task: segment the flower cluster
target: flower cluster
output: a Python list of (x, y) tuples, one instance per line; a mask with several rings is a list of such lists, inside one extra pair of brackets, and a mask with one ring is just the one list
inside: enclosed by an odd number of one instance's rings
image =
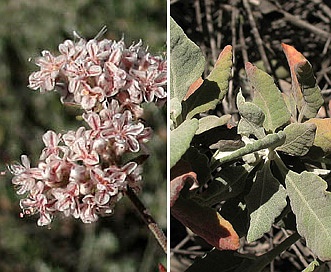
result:
[(151, 135), (151, 129), (145, 126), (140, 120), (142, 113), (141, 103), (146, 102), (156, 102), (166, 99), (166, 61), (157, 56), (153, 56), (143, 48), (141, 42), (127, 48), (122, 40), (118, 42), (107, 40), (98, 41), (94, 39), (87, 41), (81, 38), (77, 43), (68, 40), (58, 46), (60, 55), (54, 56), (48, 51), (43, 51), (42, 56), (35, 61), (41, 70), (31, 74), (29, 78), (29, 87), (44, 92), (56, 90), (61, 93), (61, 102), (78, 105), (84, 110), (82, 116), (88, 127), (79, 127), (76, 131), (71, 130), (62, 135), (52, 131), (47, 131), (42, 138), (45, 146), (41, 153), (37, 167), (31, 167), (27, 156), (22, 155), (20, 163), (12, 164), (9, 168), (13, 176), (12, 182), (17, 189), (17, 193), (25, 197), (19, 202), (24, 214), (40, 214), (37, 224), (41, 226), (50, 224), (55, 214), (60, 212), (67, 216), (79, 218), (85, 223), (97, 221), (99, 215), (111, 214), (116, 203), (129, 187), (136, 193), (141, 189), (141, 167), (135, 162), (122, 163), (122, 156), (126, 153), (139, 151), (142, 145), (148, 141)]
[(80, 104), (83, 109), (90, 110), (98, 104), (108, 100), (109, 98), (118, 100), (121, 106), (132, 111), (138, 116), (141, 109), (139, 106), (143, 101), (150, 102), (166, 98), (165, 88), (167, 79), (166, 76), (167, 67), (166, 62), (160, 57), (151, 55), (147, 50), (142, 47), (141, 41), (126, 48), (123, 40), (118, 42), (105, 39), (100, 41), (94, 39), (87, 41), (81, 38), (78, 43), (68, 40), (58, 46), (60, 55), (54, 56), (48, 51), (43, 51), (42, 56), (36, 60), (36, 64), (40, 66), (40, 70), (31, 74), (29, 78), (29, 87), (36, 90), (38, 89), (42, 92), (50, 91), (55, 89), (61, 92), (61, 97), (63, 102)]

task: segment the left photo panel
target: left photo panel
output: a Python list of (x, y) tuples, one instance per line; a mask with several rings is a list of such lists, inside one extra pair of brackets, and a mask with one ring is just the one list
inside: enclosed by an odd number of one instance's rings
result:
[(167, 0), (150, 1), (56, 1), (44, 0), (32, 4), (25, 1), (6, 1), (0, 4), (2, 23), (0, 30), (0, 147), (0, 271), (39, 272), (49, 271), (64, 272), (90, 272), (117, 271), (130, 272), (167, 271), (167, 58)]

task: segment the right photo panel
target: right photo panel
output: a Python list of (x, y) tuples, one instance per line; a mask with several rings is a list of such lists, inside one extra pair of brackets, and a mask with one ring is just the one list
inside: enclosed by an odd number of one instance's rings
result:
[(280, 271), (331, 271), (331, 121), (330, 117), (331, 79), (331, 2), (324, 0), (303, 1), (263, 0), (170, 0), (170, 57), (170, 188), (170, 272)]

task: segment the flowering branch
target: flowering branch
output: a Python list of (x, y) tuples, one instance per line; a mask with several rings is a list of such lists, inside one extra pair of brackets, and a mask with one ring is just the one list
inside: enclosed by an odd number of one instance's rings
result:
[[(138, 153), (151, 136), (151, 128), (144, 125), (139, 118), (143, 115), (142, 103), (147, 102), (159, 103), (166, 99), (166, 61), (161, 57), (152, 55), (143, 47), (141, 41), (127, 48), (122, 39), (118, 42), (105, 39), (100, 41), (94, 39), (87, 41), (81, 38), (76, 43), (68, 39), (58, 46), (60, 54), (56, 56), (48, 51), (42, 51), (42, 56), (35, 60), (40, 69), (29, 76), (29, 87), (42, 93), (54, 90), (60, 92), (62, 104), (81, 106), (83, 112), (82, 116), (87, 125), (61, 134), (49, 130), (43, 136), (44, 148), (41, 153), (37, 167), (32, 167), (26, 154), (21, 156), (21, 163), (12, 164), (8, 168), (14, 176), (12, 182), (15, 186), (18, 194), (23, 196), (20, 202), (23, 215), (39, 214), (38, 225), (42, 226), (50, 224), (55, 215), (60, 213), (78, 218), (85, 223), (95, 222), (99, 217), (112, 214), (116, 203), (120, 200), (123, 195), (128, 195), (132, 202), (140, 208), (141, 204), (136, 195), (141, 189), (142, 178), (140, 161), (133, 160), (125, 163), (123, 156), (128, 153)], [(163, 235), (153, 226), (151, 231), (156, 234), (157, 239)], [(155, 222), (149, 215), (147, 223), (154, 226)]]

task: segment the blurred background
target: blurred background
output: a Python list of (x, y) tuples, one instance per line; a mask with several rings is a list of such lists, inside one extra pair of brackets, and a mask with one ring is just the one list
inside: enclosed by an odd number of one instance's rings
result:
[[(60, 0), (56, 1), (46, 0), (1, 0), (0, 5), (0, 171), (4, 171), (7, 164), (19, 160), (21, 154), (27, 154), (35, 167), (43, 145), (41, 137), (46, 130), (50, 129), (60, 132), (82, 125), (75, 117), (81, 113), (77, 110), (62, 106), (56, 93), (40, 94), (27, 88), (29, 74), (39, 68), (28, 59), (38, 57), (43, 49), (56, 53), (58, 44), (67, 39), (73, 39), (73, 30), (86, 39), (92, 38), (105, 26), (109, 29), (103, 38), (120, 40), (123, 35), (127, 45), (142, 40), (153, 54), (163, 55), (166, 51), (166, 0), (124, 0), (120, 1), (110, 0), (74, 0), (70, 1)], [(99, 219), (96, 224), (84, 224), (77, 220), (69, 218), (56, 218), (49, 229), (36, 226), (37, 217), (20, 219), (19, 200), (11, 184), (11, 176), (0, 177), (0, 271), (34, 271), (41, 272), (54, 271), (58, 272), (67, 271), (157, 271), (158, 262), (166, 263), (166, 257), (128, 200), (124, 198), (118, 203), (113, 216)], [(166, 108), (160, 109), (148, 104), (144, 118), (154, 131), (154, 138), (148, 145), (151, 153), (150, 158), (144, 166), (144, 187), (140, 197), (165, 232), (166, 229)]]

